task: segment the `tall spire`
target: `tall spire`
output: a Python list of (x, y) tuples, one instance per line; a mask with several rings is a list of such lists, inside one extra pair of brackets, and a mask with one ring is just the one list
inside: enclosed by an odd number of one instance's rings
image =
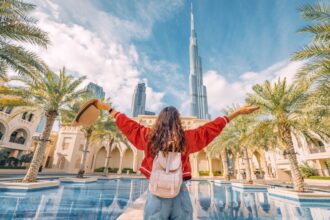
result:
[(190, 106), (190, 111), (191, 115), (195, 116), (201, 119), (208, 119), (211, 117), (208, 113), (207, 92), (206, 88), (203, 84), (203, 78), (202, 61), (200, 56), (198, 52), (197, 35), (195, 29), (193, 7), (191, 3), (191, 28), (189, 48), (189, 66), (190, 70), (189, 81)]
[(193, 5), (191, 2), (191, 31), (194, 31), (195, 29), (194, 20), (193, 9)]

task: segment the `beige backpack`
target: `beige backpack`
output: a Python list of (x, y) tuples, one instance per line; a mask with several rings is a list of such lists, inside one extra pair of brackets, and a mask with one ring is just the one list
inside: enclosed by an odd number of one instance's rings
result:
[(182, 181), (182, 170), (181, 153), (175, 152), (168, 152), (167, 156), (164, 155), (163, 151), (159, 151), (158, 155), (154, 158), (152, 170), (149, 182), (149, 189), (151, 193), (159, 197), (164, 198), (173, 198), (179, 194)]

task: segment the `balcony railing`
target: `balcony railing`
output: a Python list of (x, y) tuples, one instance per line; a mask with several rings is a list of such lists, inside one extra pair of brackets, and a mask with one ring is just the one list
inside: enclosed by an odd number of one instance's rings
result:
[(309, 148), (310, 155), (311, 154), (322, 153), (326, 152), (326, 150), (324, 146), (320, 146), (320, 147)]

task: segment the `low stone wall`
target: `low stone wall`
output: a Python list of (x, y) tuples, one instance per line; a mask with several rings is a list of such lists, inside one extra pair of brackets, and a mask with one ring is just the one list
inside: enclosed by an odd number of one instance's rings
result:
[(330, 180), (324, 180), (310, 179), (306, 179), (304, 180), (306, 184), (320, 186), (330, 186)]

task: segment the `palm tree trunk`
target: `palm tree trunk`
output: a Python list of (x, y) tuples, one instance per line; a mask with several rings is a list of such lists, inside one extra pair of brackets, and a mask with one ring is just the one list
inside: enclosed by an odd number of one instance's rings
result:
[(51, 112), (47, 112), (46, 115), (46, 122), (45, 127), (41, 135), (36, 148), (29, 168), (23, 180), (23, 182), (30, 182), (34, 181), (37, 177), (39, 170), (40, 167), (42, 163), (46, 146), (49, 141), (50, 133), (51, 133), (54, 122), (57, 116), (57, 113)]
[(91, 135), (92, 131), (91, 130), (87, 130), (85, 136), (86, 140), (83, 151), (82, 158), (80, 163), (80, 167), (77, 175), (77, 178), (84, 178), (85, 169), (86, 159), (87, 161), (87, 156), (89, 145)]
[(111, 150), (113, 142), (114, 142), (114, 138), (113, 137), (109, 143), (109, 147), (106, 158), (104, 168), (103, 175), (106, 176), (107, 176), (109, 171), (108, 170), (108, 165), (110, 157)]
[(249, 184), (252, 184), (253, 183), (251, 173), (251, 169), (249, 160), (248, 155), (248, 151), (246, 147), (243, 148), (244, 160), (245, 166), (246, 178), (245, 182)]
[(286, 152), (287, 156), (290, 163), (292, 178), (294, 189), (295, 190), (299, 192), (303, 192), (304, 190), (304, 180), (299, 168), (298, 162), (295, 150), (294, 149), (293, 143), (292, 141), (290, 129), (286, 128), (282, 134), (283, 134), (283, 140), (284, 138), (286, 145), (287, 143)]
[(230, 180), (229, 171), (228, 164), (227, 149), (223, 149), (221, 152), (221, 156), (223, 169), (223, 176), (225, 180)]

